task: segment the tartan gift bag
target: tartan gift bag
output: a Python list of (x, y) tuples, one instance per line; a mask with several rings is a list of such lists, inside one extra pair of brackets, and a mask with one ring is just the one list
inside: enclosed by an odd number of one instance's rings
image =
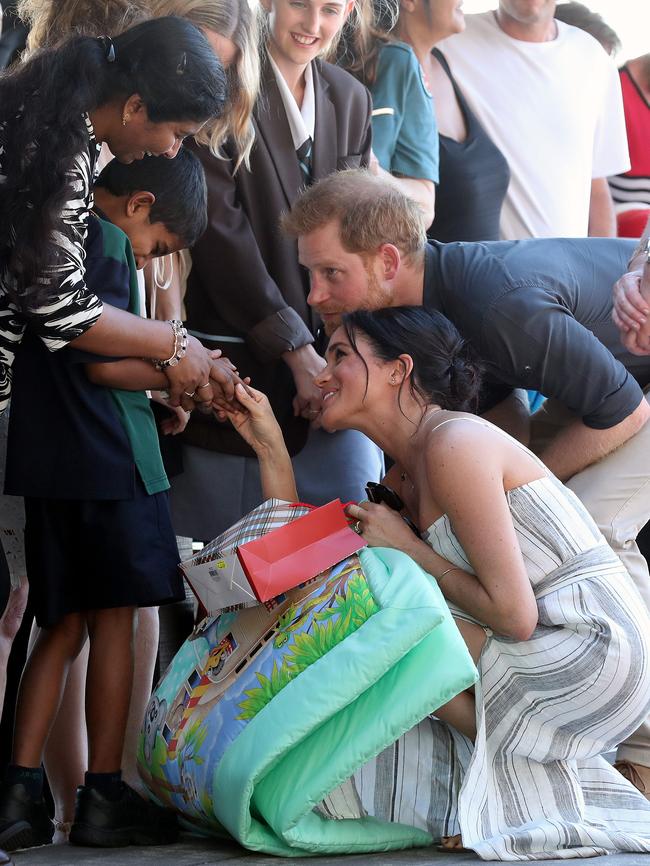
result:
[(199, 601), (204, 613), (215, 613), (221, 610), (232, 611), (257, 605), (257, 599), (246, 600), (246, 595), (234, 593), (230, 596), (225, 592), (221, 594), (220, 599), (215, 600), (215, 579), (218, 575), (217, 565), (236, 551), (237, 547), (254, 540), (311, 512), (314, 507), (301, 503), (291, 503), (277, 499), (269, 499), (262, 503), (209, 543), (195, 556), (182, 562), (180, 566), (189, 585)]

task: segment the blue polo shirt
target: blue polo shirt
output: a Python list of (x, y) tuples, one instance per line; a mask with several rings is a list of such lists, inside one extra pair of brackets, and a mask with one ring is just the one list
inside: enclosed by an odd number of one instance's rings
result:
[(625, 349), (612, 319), (612, 285), (626, 269), (635, 242), (610, 238), (559, 238), (477, 243), (428, 243), (425, 254), (423, 306), (441, 311), (473, 345), (483, 362), (487, 385), (497, 384), (533, 390), (560, 401), (593, 429), (607, 429), (621, 422), (635, 410), (643, 398), (642, 388), (650, 384), (650, 356), (634, 356)]

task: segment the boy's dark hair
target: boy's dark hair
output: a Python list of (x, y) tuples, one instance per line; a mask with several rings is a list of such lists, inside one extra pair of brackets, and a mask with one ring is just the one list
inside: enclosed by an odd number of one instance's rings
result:
[(156, 197), (150, 213), (150, 221), (163, 223), (171, 233), (180, 237), (188, 247), (193, 245), (207, 228), (207, 190), (204, 171), (200, 161), (194, 154), (182, 147), (174, 159), (152, 156), (125, 165), (114, 158), (103, 170), (96, 181), (96, 186), (104, 188), (117, 197), (141, 191), (151, 192)]

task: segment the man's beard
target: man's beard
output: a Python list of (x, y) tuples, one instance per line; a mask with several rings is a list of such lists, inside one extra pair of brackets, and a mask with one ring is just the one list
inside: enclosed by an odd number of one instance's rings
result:
[(367, 310), (376, 310), (388, 307), (393, 306), (394, 292), (389, 288), (381, 285), (377, 278), (370, 262), (366, 262), (365, 268), (368, 279), (367, 289), (365, 301), (361, 308)]

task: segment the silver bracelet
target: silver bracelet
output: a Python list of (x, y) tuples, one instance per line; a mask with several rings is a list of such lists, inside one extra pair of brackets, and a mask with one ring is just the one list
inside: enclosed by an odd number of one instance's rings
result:
[(459, 567), (450, 567), (442, 572), (440, 575), (435, 578), (438, 583), (448, 574), (451, 572), (458, 570), (463, 570)]
[(174, 343), (172, 355), (167, 360), (154, 360), (153, 363), (156, 369), (160, 371), (170, 367), (177, 366), (187, 353), (188, 337), (187, 331), (180, 320), (171, 320), (167, 323), (171, 326), (174, 338)]
[(644, 264), (650, 264), (650, 237), (646, 238), (642, 238), (637, 245), (634, 250), (631, 257), (628, 262), (628, 270), (635, 258), (641, 254), (644, 254), (645, 258)]

